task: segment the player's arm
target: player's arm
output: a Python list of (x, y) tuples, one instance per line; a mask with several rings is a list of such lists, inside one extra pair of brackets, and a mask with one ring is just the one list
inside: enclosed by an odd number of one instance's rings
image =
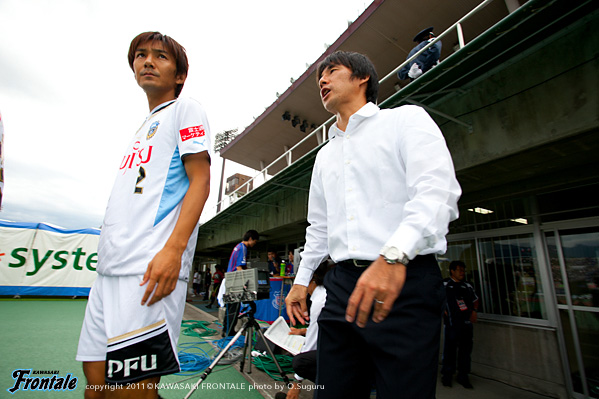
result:
[(167, 296), (175, 289), (181, 266), (181, 257), (187, 246), (190, 237), (198, 222), (205, 203), (209, 195), (210, 181), (210, 159), (207, 151), (191, 154), (184, 157), (183, 162), (189, 181), (189, 187), (183, 199), (180, 213), (174, 229), (162, 250), (157, 253), (149, 264), (146, 272), (140, 285), (148, 284), (141, 303), (143, 306), (154, 290), (153, 295), (148, 303), (149, 306)]

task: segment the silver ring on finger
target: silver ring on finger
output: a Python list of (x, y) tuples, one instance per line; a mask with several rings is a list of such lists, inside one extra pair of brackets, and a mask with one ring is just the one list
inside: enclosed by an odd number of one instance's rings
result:
[(374, 301), (379, 304), (384, 304), (384, 301), (381, 301), (375, 298)]

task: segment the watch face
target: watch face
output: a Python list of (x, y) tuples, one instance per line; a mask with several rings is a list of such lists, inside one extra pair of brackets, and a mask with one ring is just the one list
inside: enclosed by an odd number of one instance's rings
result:
[(399, 250), (395, 247), (389, 247), (385, 252), (386, 259), (387, 258), (393, 260), (398, 260), (398, 259), (400, 255)]

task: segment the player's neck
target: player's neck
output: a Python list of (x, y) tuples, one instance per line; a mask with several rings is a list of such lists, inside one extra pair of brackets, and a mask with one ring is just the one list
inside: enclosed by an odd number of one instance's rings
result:
[(176, 98), (174, 90), (168, 92), (159, 94), (155, 93), (150, 93), (146, 92), (150, 112), (155, 109), (159, 105), (169, 101), (175, 100)]

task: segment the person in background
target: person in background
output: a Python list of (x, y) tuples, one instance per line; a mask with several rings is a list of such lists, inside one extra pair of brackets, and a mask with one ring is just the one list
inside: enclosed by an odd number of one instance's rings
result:
[[(409, 78), (413, 80), (417, 78), (429, 70), (438, 63), (442, 47), (442, 42), (439, 40), (410, 63), (403, 67), (398, 73), (398, 77), (403, 80)], [(413, 48), (406, 59), (410, 58), (424, 47), (435, 39), (435, 35), (433, 33), (433, 27), (428, 28), (423, 30), (416, 35), (413, 40), (415, 42), (419, 44)]]
[(286, 273), (288, 276), (294, 273), (294, 251), (290, 250), (288, 253), (288, 259)]
[(207, 301), (210, 297), (210, 289), (212, 281), (212, 276), (209, 269), (207, 269), (204, 275), (203, 281), (204, 285), (204, 296), (203, 300)]
[(280, 274), (280, 266), (281, 260), (280, 258), (275, 251), (268, 251), (267, 255), (268, 259), (269, 272), (271, 276), (279, 276)]
[(479, 303), (479, 299), (472, 284), (464, 279), (466, 266), (463, 261), (451, 261), (449, 268), (450, 277), (443, 280), (446, 290), (447, 306), (444, 316), (445, 327), (444, 332), (444, 346), (442, 362), (442, 385), (452, 387), (452, 379), (456, 369), (456, 359), (457, 361), (457, 373), (456, 382), (469, 389), (473, 388), (468, 376), (471, 369), (471, 354), (473, 347), (473, 324), (477, 319), (477, 311)]
[(301, 382), (304, 378), (316, 383), (317, 357), (318, 318), (322, 309), (325, 305), (327, 292), (324, 286), (324, 278), (327, 272), (334, 266), (334, 262), (327, 260), (316, 269), (308, 287), (308, 293), (310, 296), (310, 323), (307, 328), (296, 328), (292, 326), (290, 334), (297, 335), (305, 335), (306, 339), (300, 353), (294, 356), (292, 362), (292, 366), (296, 374), (295, 378), (297, 381), (293, 383), (286, 395), (281, 392), (277, 393), (275, 399), (298, 399), (301, 391)]
[(218, 264), (215, 267), (215, 271), (213, 275), (213, 283), (210, 298), (210, 303), (206, 307), (210, 309), (216, 300), (221, 284), (224, 279), (224, 273), (222, 265)]
[(198, 295), (199, 295), (200, 285), (201, 275), (198, 269), (196, 268), (194, 272), (192, 284), (193, 284), (193, 295), (194, 297)]
[[(235, 246), (230, 257), (227, 272), (233, 272), (247, 269), (247, 250), (255, 246), (259, 240), (259, 233), (255, 230), (248, 230), (244, 235), (241, 242)], [(223, 329), (223, 336), (231, 336), (235, 335), (235, 325), (237, 321), (240, 305), (240, 303), (227, 304), (227, 310), (225, 318), (225, 325)]]

